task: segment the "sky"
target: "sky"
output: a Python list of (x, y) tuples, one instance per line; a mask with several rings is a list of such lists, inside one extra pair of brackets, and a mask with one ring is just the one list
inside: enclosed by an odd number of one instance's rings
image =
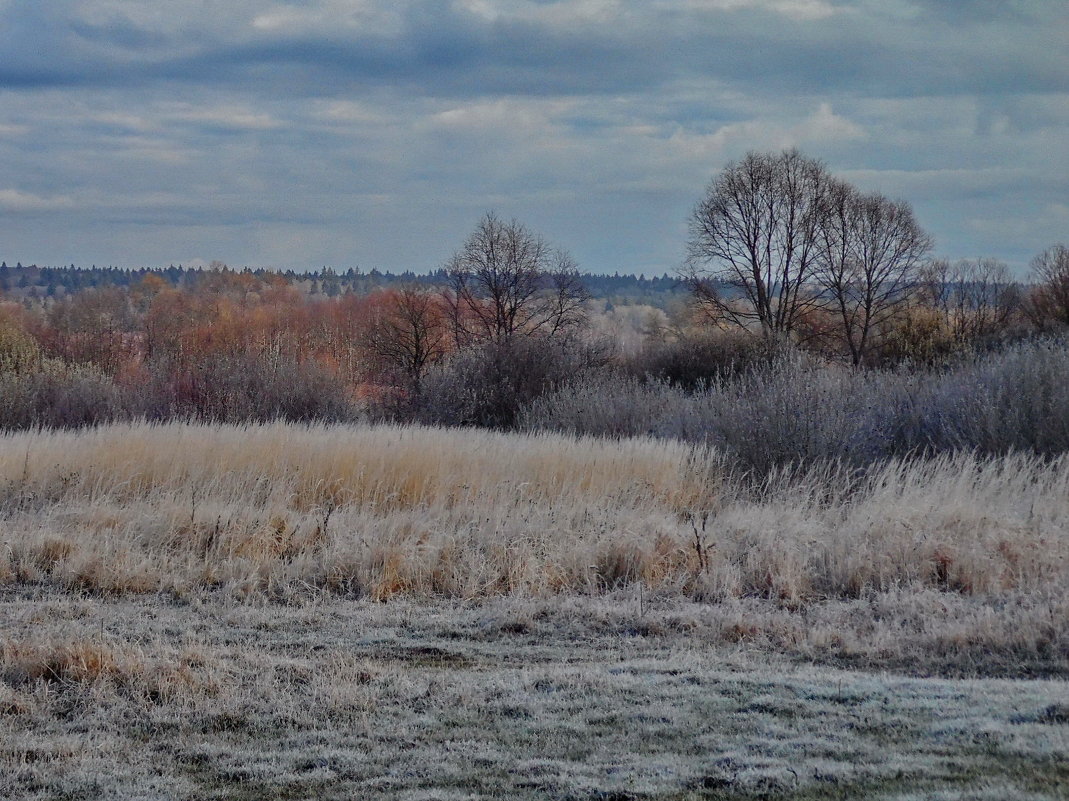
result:
[(748, 152), (796, 147), (861, 188), (909, 201), (943, 257), (997, 257), (1023, 273), (1032, 256), (1055, 242), (1069, 242), (1069, 2), (1052, 0), (407, 0), (0, 0), (0, 257), (8, 262), (149, 267), (222, 261), (235, 267), (433, 270), (448, 260), (488, 210), (519, 221), (570, 252), (584, 271), (659, 274), (677, 269), (684, 256), (688, 216), (715, 174)]

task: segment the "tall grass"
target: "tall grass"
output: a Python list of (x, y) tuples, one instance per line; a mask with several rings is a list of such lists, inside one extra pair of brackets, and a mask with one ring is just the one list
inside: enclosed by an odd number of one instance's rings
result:
[(508, 434), (400, 426), (208, 425), (140, 423), (73, 431), (18, 432), (0, 436), (0, 583), (40, 583), (101, 593), (172, 591), (181, 594), (207, 587), (279, 596), (322, 591), (386, 600), (395, 595), (469, 597), (599, 592), (641, 583), (650, 593), (707, 600), (754, 596), (795, 607), (819, 600), (923, 589), (982, 596), (1030, 593), (1064, 606), (1069, 585), (1069, 459), (1014, 455), (989, 459), (962, 453), (923, 461), (895, 460), (863, 473), (833, 462), (773, 471), (759, 485), (734, 479), (722, 454), (705, 446), (651, 438), (602, 440), (553, 434)]

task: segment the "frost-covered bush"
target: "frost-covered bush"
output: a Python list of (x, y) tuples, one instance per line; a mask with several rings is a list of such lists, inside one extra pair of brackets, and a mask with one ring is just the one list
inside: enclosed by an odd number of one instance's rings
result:
[(528, 404), (521, 416), (523, 428), (618, 436), (648, 434), (709, 443), (728, 452), (745, 469), (764, 471), (783, 464), (828, 459), (867, 465), (890, 457), (967, 450), (996, 455), (1017, 451), (1048, 455), (1069, 452), (1069, 346), (1065, 341), (1048, 340), (1018, 345), (950, 367), (913, 370), (861, 371), (822, 362), (796, 353), (777, 356), (769, 366), (754, 366), (738, 377), (722, 377), (690, 393), (660, 381), (643, 381), (621, 375), (600, 375), (575, 381)]

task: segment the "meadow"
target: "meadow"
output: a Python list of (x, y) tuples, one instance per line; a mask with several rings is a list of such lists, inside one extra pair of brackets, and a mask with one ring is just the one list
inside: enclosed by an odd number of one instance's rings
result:
[(821, 459), (756, 475), (711, 445), (645, 437), (608, 438), (395, 425), (131, 423), (74, 430), (30, 430), (0, 434), (0, 794), (15, 798), (855, 798), (1061, 798), (1069, 787), (1069, 458), (965, 452), (858, 465)]

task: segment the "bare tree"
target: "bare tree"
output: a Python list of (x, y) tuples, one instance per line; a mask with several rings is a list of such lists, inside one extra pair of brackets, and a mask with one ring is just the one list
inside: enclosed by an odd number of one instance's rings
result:
[(91, 363), (113, 376), (135, 348), (132, 333), (135, 328), (135, 318), (128, 294), (115, 287), (104, 287), (83, 292), (55, 303), (48, 311), (47, 317), (51, 330), (47, 349), (68, 363)]
[(910, 298), (920, 283), (920, 272), (933, 241), (917, 223), (909, 205), (901, 201), (893, 201), (880, 194), (862, 194), (846, 183), (833, 181), (825, 198), (825, 210), (819, 227), (820, 253), (814, 273), (814, 278), (837, 320), (837, 334), (847, 348), (854, 366), (862, 364), (872, 346), (873, 334), (894, 316), (900, 306)]
[(788, 335), (796, 329), (804, 315), (822, 302), (810, 283), (820, 250), (819, 231), (830, 179), (823, 163), (803, 156), (795, 149), (776, 154), (749, 153), (741, 162), (732, 163), (714, 179), (691, 215), (687, 261), (682, 274), (699, 305), (718, 323), (726, 322), (748, 327), (756, 325), (767, 335)]
[(1005, 329), (1019, 305), (1019, 292), (1006, 264), (991, 258), (981, 258), (973, 260), (963, 260), (953, 263), (946, 260), (936, 260), (925, 267), (923, 280), (925, 293), (929, 302), (941, 316), (946, 329), (954, 341), (961, 344), (982, 340), (993, 336)]
[(1056, 244), (1034, 258), (1031, 265), (1032, 278), (1035, 284), (1031, 297), (1030, 314), (1038, 325), (1043, 326), (1051, 322), (1069, 327), (1069, 247), (1062, 244)]
[(590, 298), (580, 279), (574, 262), (567, 253), (551, 247), (540, 237), (515, 220), (504, 222), (491, 212), (486, 215), (448, 265), (449, 291), (446, 296), (450, 322), (457, 347), (488, 342), (505, 344), (518, 334), (556, 335), (579, 328), (586, 319), (585, 302)]
[(363, 346), (388, 368), (400, 372), (408, 388), (416, 395), (420, 393), (427, 370), (442, 359), (447, 351), (448, 330), (446, 324), (445, 307), (441, 296), (415, 287), (406, 286), (399, 289), (384, 291), (372, 309), (370, 320), (361, 338)]

